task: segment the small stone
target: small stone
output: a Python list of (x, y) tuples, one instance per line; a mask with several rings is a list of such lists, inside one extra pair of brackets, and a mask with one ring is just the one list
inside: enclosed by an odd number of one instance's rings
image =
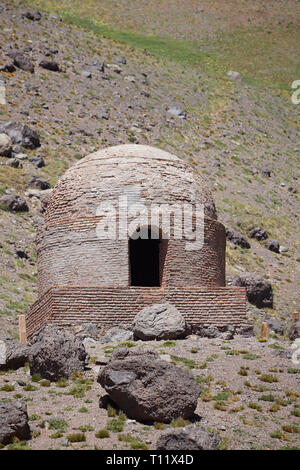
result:
[(228, 77), (229, 78), (235, 81), (239, 81), (240, 82), (242, 81), (242, 77), (240, 73), (235, 71), (228, 71), (227, 75)]

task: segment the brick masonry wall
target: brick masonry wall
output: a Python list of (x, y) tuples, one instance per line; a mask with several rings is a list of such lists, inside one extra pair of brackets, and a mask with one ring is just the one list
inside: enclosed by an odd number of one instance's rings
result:
[(234, 287), (205, 288), (191, 287), (146, 288), (142, 287), (133, 287), (121, 288), (111, 287), (103, 288), (71, 287), (57, 287), (49, 289), (29, 310), (26, 317), (26, 325), (28, 338), (46, 321), (62, 326), (70, 326), (84, 322), (92, 322), (99, 325), (110, 326), (132, 322), (137, 312), (143, 308), (157, 303), (168, 302), (173, 303), (185, 317), (188, 322), (195, 325), (213, 325), (222, 326), (230, 324), (237, 326), (249, 323), (246, 313), (246, 297), (244, 288)]
[[(52, 286), (61, 285), (99, 286), (104, 287), (113, 285), (123, 287), (127, 287), (130, 283), (130, 274), (128, 240), (102, 240), (97, 237), (96, 230), (98, 219), (81, 217), (75, 221), (63, 221), (52, 226), (46, 226), (39, 232), (37, 240), (38, 256), (38, 287), (40, 295)], [(205, 217), (204, 222), (204, 244), (202, 248), (190, 251), (186, 249), (187, 238), (162, 240), (164, 246), (161, 270), (161, 283), (162, 287), (171, 286), (200, 286), (225, 286), (225, 246), (226, 240), (224, 226), (216, 220)]]

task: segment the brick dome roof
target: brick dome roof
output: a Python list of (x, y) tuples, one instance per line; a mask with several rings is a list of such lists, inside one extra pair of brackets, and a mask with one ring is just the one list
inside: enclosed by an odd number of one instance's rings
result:
[(120, 195), (126, 195), (135, 202), (140, 201), (159, 204), (192, 203), (200, 203), (205, 205), (205, 215), (216, 220), (216, 212), (213, 198), (203, 178), (185, 161), (165, 151), (154, 147), (132, 144), (126, 144), (107, 148), (88, 155), (71, 167), (62, 177), (54, 189), (48, 207), (45, 217), (46, 224), (58, 223), (68, 220), (82, 217), (95, 216), (98, 205), (104, 201), (117, 202)]

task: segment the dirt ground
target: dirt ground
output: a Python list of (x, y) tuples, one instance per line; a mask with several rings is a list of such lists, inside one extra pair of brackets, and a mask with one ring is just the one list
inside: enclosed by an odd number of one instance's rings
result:
[[(172, 361), (180, 367), (187, 367), (196, 378), (199, 384), (199, 400), (195, 415), (190, 421), (218, 433), (221, 438), (221, 449), (267, 449), (300, 448), (300, 367), (292, 363), (290, 344), (274, 338), (262, 343), (256, 337), (248, 338), (237, 336), (231, 341), (201, 338), (194, 335), (184, 340), (171, 341), (145, 342), (137, 341), (132, 347), (137, 348), (150, 346), (167, 360)], [(99, 398), (106, 393), (97, 382), (97, 376), (101, 366), (90, 364), (90, 369), (83, 373), (82, 377), (63, 383), (53, 383), (49, 386), (42, 386), (42, 382), (33, 382), (26, 368), (0, 374), (0, 400), (9, 400), (17, 397), (27, 404), (33, 438), (27, 444), (32, 449), (143, 449), (155, 449), (157, 439), (163, 428), (170, 428), (177, 425), (186, 425), (190, 422), (174, 422), (169, 425), (160, 425), (152, 423), (141, 423), (124, 417), (112, 416), (115, 412), (99, 408)], [(84, 434), (84, 441), (73, 443), (68, 441), (68, 436), (75, 433)], [(102, 438), (96, 437), (97, 431), (114, 428), (109, 431), (109, 436)], [(15, 388), (10, 391), (2, 391), (4, 385), (11, 385)], [(103, 346), (103, 355), (111, 347)], [(25, 384), (33, 386), (35, 390), (28, 390)], [(111, 426), (111, 421), (117, 421), (117, 427)]]

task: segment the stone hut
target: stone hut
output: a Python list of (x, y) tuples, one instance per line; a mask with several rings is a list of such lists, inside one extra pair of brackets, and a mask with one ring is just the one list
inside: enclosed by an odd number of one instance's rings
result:
[(38, 272), (38, 299), (27, 312), (26, 319), (27, 337), (31, 336), (45, 321), (67, 326), (88, 322), (109, 326), (131, 322), (138, 311), (147, 306), (167, 301), (175, 305), (191, 324), (224, 326), (230, 324), (238, 326), (247, 323), (245, 288), (225, 286), (225, 251), (226, 239), (224, 226), (218, 221), (213, 198), (203, 178), (184, 161), (160, 149), (141, 145), (120, 145), (95, 152), (80, 160), (65, 173), (53, 190), (45, 215), (44, 222), (37, 234)]

